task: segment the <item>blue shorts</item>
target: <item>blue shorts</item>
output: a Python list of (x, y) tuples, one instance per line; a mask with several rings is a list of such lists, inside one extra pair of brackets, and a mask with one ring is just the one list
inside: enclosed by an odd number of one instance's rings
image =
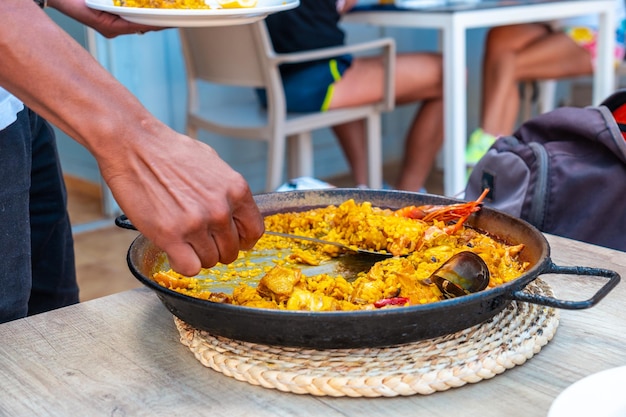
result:
[[(334, 83), (339, 80), (352, 63), (352, 55), (343, 55), (332, 59), (312, 62), (305, 65), (293, 65), (280, 67), (285, 93), (287, 112), (315, 112), (327, 110), (333, 95)], [(265, 89), (256, 89), (263, 108), (267, 106), (267, 99)]]

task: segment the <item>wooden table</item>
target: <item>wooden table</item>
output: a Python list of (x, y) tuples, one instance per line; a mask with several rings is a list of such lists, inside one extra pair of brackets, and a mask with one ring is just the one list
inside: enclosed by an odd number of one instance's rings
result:
[(615, 5), (613, 0), (471, 0), (441, 1), (425, 6), (423, 2), (406, 0), (402, 9), (387, 5), (358, 7), (343, 17), (343, 22), (375, 25), (389, 27), (405, 27), (440, 30), (441, 36), (441, 50), (444, 61), (444, 142), (443, 146), (444, 182), (444, 195), (455, 196), (463, 192), (466, 182), (465, 148), (468, 136), (466, 114), (467, 105), (466, 60), (467, 53), (466, 36), (467, 29), (560, 19), (588, 15), (599, 15), (598, 54), (593, 80), (593, 104), (597, 105), (612, 93), (614, 88), (614, 59)]
[[(217, 417), (261, 416), (403, 416), (426, 415), (434, 417), (471, 416), (545, 416), (553, 400), (565, 388), (579, 379), (596, 372), (626, 364), (626, 316), (623, 312), (626, 286), (621, 283), (596, 306), (588, 310), (560, 311), (560, 324), (553, 340), (530, 360), (491, 379), (426, 396), (419, 395), (390, 398), (336, 398), (284, 393), (240, 382), (204, 367), (180, 341), (172, 317), (151, 290), (140, 288), (35, 316), (0, 325), (0, 416), (184, 416), (205, 415)], [(626, 253), (548, 235), (554, 262), (560, 265), (590, 266), (611, 269), (626, 277)], [(563, 276), (544, 276), (560, 299), (586, 299), (607, 281), (598, 278)]]

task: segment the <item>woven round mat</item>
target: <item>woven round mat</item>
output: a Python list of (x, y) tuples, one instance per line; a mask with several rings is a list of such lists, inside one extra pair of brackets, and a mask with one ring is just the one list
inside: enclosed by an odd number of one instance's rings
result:
[[(386, 397), (428, 394), (491, 378), (517, 365), (522, 365), (551, 340), (559, 324), (558, 313), (555, 309), (522, 302), (511, 302), (507, 308), (488, 321), (453, 334), (412, 343), (382, 348), (342, 349), (315, 349), (272, 346), (243, 342), (212, 335), (192, 328), (178, 318), (174, 318), (181, 337), (181, 342), (189, 348), (203, 365), (241, 381), (287, 392), (321, 396)], [(552, 296), (552, 289), (544, 282), (538, 279), (525, 288), (532, 293)]]

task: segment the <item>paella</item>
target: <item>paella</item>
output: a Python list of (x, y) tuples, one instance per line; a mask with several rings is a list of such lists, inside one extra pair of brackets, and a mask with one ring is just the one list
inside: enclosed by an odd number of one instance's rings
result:
[[(482, 197), (476, 201), (442, 206), (410, 206), (395, 210), (377, 207), (368, 202), (358, 203), (351, 199), (340, 204), (303, 211), (272, 214), (265, 217), (266, 230), (322, 239), (343, 244), (351, 248), (368, 249), (380, 253), (381, 257), (361, 263), (361, 270), (355, 273), (349, 268), (328, 271), (320, 268), (347, 256), (346, 251), (334, 245), (326, 245), (265, 234), (251, 251), (242, 252), (235, 263), (204, 270), (196, 277), (186, 277), (170, 269), (156, 272), (152, 278), (162, 286), (186, 295), (211, 301), (258, 308), (315, 311), (346, 311), (391, 308), (436, 302), (459, 294), (450, 294), (445, 285), (450, 283), (445, 278), (443, 283), (432, 278), (445, 276), (438, 272), (452, 260), (467, 254), (477, 257), (488, 271), (485, 287), (492, 288), (515, 279), (524, 273), (529, 265), (518, 256), (524, 248), (523, 244), (511, 245), (483, 232), (464, 225), (466, 219), (481, 208)], [(223, 283), (233, 283), (232, 291), (215, 291)]]

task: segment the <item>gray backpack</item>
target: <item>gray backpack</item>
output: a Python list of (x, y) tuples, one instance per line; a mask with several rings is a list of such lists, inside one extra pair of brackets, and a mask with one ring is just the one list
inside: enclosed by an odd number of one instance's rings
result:
[(563, 107), (536, 117), (522, 124), (513, 135), (498, 139), (472, 171), (466, 189), (465, 199), (470, 200), (477, 198), (486, 187), (490, 189), (484, 205), (498, 209), (527, 221), (544, 232), (626, 251), (626, 141), (621, 132), (626, 132), (626, 126), (616, 122), (612, 112), (626, 104), (626, 89), (618, 91), (605, 100), (600, 106), (583, 108)]

